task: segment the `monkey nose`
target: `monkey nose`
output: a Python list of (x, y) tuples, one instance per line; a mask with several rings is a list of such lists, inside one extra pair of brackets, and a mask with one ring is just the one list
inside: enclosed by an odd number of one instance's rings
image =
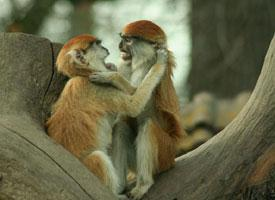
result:
[(122, 45), (122, 40), (119, 44), (119, 49), (122, 49), (123, 43)]
[(103, 48), (109, 56), (110, 53), (109, 50), (107, 48), (103, 47)]

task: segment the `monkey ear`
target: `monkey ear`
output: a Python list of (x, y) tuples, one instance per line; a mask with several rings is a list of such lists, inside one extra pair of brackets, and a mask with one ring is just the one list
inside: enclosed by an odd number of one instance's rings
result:
[(84, 50), (80, 49), (72, 49), (74, 50), (70, 50), (67, 54), (68, 55), (70, 55), (73, 61), (74, 62), (79, 65), (84, 66), (85, 66), (89, 63), (86, 60), (84, 52)]

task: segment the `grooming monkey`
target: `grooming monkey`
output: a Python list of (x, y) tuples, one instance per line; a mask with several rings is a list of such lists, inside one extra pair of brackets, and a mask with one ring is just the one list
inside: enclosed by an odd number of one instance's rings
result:
[[(121, 120), (115, 125), (113, 136), (112, 155), (113, 161), (120, 180), (121, 192), (125, 189), (126, 184), (127, 170), (136, 171), (136, 186), (130, 191), (129, 196), (134, 199), (140, 199), (146, 193), (153, 183), (153, 175), (171, 168), (174, 164), (174, 160), (176, 153), (176, 144), (183, 135), (180, 123), (180, 112), (178, 100), (171, 78), (173, 69), (175, 66), (174, 58), (172, 52), (168, 50), (168, 63), (164, 75), (161, 79), (160, 83), (153, 92), (143, 112), (139, 114), (136, 118), (132, 118), (121, 116)], [(167, 48), (166, 36), (163, 30), (157, 25), (150, 21), (144, 20), (140, 20), (129, 24), (125, 26), (121, 34), (122, 39), (119, 45), (121, 53), (121, 63), (118, 69), (122, 75), (131, 82), (132, 86), (127, 88), (132, 94), (137, 86), (138, 88), (156, 61), (156, 49)], [(106, 82), (111, 83), (119, 88), (126, 80), (122, 80), (114, 82), (115, 78), (106, 72), (102, 78), (105, 78)]]
[(117, 114), (119, 113), (135, 117), (141, 113), (150, 98), (153, 90), (159, 82), (165, 71), (167, 64), (167, 53), (164, 49), (157, 52), (157, 60), (144, 80), (136, 90), (134, 94), (130, 95), (110, 85), (103, 85), (91, 83), (89, 79), (96, 80), (100, 78), (100, 73), (108, 71), (107, 67), (104, 60), (109, 55), (108, 50), (101, 45), (101, 41), (95, 37), (90, 35), (81, 35), (72, 39), (65, 44), (58, 55), (57, 62), (57, 67), (58, 71), (68, 76), (70, 79), (66, 84), (59, 98), (53, 107), (52, 114), (46, 123), (48, 135), (62, 145), (79, 159), (106, 185), (117, 195), (119, 191), (119, 183), (117, 173), (107, 152), (112, 140), (112, 130)]

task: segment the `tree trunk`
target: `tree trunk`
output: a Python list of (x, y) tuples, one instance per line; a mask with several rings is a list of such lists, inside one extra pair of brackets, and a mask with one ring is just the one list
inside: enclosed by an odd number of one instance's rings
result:
[(192, 0), (191, 24), (192, 36), (192, 65), (188, 80), (188, 85), (190, 89), (190, 95), (193, 96), (199, 92), (204, 91), (208, 91), (218, 97), (229, 98), (238, 95), (241, 91), (253, 89), (261, 70), (261, 66), (267, 49), (275, 28), (275, 1), (271, 0), (241, 0), (222, 0), (218, 1), (214, 0)]
[(6, 31), (11, 32), (22, 32), (32, 34), (36, 34), (43, 23), (44, 19), (47, 17), (51, 10), (53, 5), (56, 1), (57, 0), (42, 0), (38, 1), (33, 1), (31, 8), (27, 12), (22, 18), (20, 10), (15, 10), (13, 13), (14, 20), (11, 24), (7, 26)]
[[(74, 157), (60, 146), (51, 140), (46, 134), (43, 125), (50, 107), (64, 85), (65, 79), (54, 71), (55, 57), (60, 45), (50, 43), (48, 40), (22, 34), (9, 34), (1, 33), (0, 38), (1, 42), (0, 55), (1, 59), (0, 66), (1, 77), (0, 86), (0, 199), (79, 199), (114, 200), (114, 196)], [(274, 195), (275, 182), (272, 175), (275, 161), (274, 157), (275, 149), (275, 122), (275, 36), (265, 60), (262, 71), (255, 89), (246, 105), (238, 116), (221, 132), (197, 149), (179, 158), (174, 168), (156, 177), (155, 183), (144, 199), (172, 200), (235, 199), (249, 199), (265, 195), (262, 199)]]
[(70, 34), (71, 37), (81, 34), (86, 33), (91, 33), (93, 25), (93, 17), (91, 12), (92, 8), (93, 1), (87, 0), (83, 0), (79, 1), (79, 0), (74, 3), (74, 10), (71, 15), (70, 18), (71, 25)]

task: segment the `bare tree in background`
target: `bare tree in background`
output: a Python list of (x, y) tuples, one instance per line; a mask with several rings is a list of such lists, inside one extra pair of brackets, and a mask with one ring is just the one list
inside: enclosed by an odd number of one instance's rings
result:
[[(24, 10), (17, 10), (17, 6), (15, 1), (12, 1), (13, 8), (12, 15), (11, 23), (6, 27), (6, 32), (21, 32), (33, 34), (37, 34), (42, 25), (44, 20), (47, 18), (51, 11), (53, 6), (58, 0), (35, 0)], [(92, 5), (95, 0), (67, 0), (72, 4), (74, 9), (70, 17), (71, 26), (70, 33), (69, 32), (70, 37), (83, 33), (90, 33), (92, 29), (93, 22), (93, 18), (91, 14)]]
[(16, 9), (16, 2), (12, 1), (13, 5), (13, 10), (12, 14), (13, 22), (9, 25), (6, 27), (6, 31), (11, 32), (22, 32), (26, 33), (35, 34), (37, 33), (41, 25), (44, 20), (48, 15), (51, 10), (53, 5), (56, 1), (57, 0), (36, 0), (32, 2), (32, 4), (29, 9), (22, 17), (22, 11)]
[(190, 95), (192, 96), (201, 91), (208, 91), (219, 97), (232, 97), (240, 92), (244, 90), (252, 90), (255, 84), (261, 69), (261, 65), (270, 41), (274, 33), (275, 27), (275, 0), (241, 0), (192, 0), (191, 24), (192, 32), (192, 65), (188, 81), (190, 89)]
[(70, 18), (71, 24), (71, 31), (70, 35), (73, 36), (80, 34), (86, 33), (90, 33), (92, 29), (93, 23), (93, 21), (90, 10), (91, 12), (92, 5), (95, 0), (69, 0), (73, 3), (74, 7), (74, 10), (71, 16), (71, 20)]

